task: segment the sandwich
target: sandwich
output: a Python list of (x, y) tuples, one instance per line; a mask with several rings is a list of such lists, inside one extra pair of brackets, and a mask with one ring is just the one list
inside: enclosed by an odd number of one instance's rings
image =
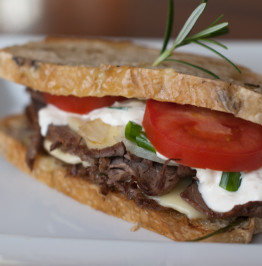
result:
[(177, 59), (199, 65), (219, 75), (220, 79), (215, 79), (203, 71), (177, 62), (166, 61), (153, 68), (152, 63), (159, 53), (156, 49), (140, 46), (130, 42), (88, 39), (48, 38), (43, 41), (8, 47), (0, 50), (0, 77), (25, 85), (31, 99), (23, 114), (10, 116), (0, 122), (0, 152), (6, 159), (25, 172), (51, 187), (95, 209), (128, 221), (177, 241), (198, 241), (249, 243), (254, 235), (262, 231), (262, 77), (240, 65), (241, 75), (226, 62), (215, 58), (183, 53), (173, 53)]

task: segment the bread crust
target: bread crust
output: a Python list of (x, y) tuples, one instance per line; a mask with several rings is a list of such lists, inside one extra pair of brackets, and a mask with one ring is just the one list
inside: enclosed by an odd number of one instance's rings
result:
[(159, 54), (158, 50), (143, 47), (127, 42), (115, 42), (102, 40), (50, 38), (41, 42), (31, 43), (21, 46), (14, 46), (0, 50), (0, 77), (25, 85), (40, 91), (58, 95), (95, 96), (113, 95), (146, 99), (150, 98), (160, 101), (175, 102), (181, 104), (189, 104), (234, 114), (236, 116), (262, 125), (262, 76), (254, 73), (247, 69), (240, 66), (242, 74), (238, 73), (228, 62), (213, 58), (188, 54), (174, 53), (174, 58), (201, 66), (217, 74), (221, 79), (216, 81), (210, 76), (194, 68), (173, 62), (164, 62), (158, 67), (152, 67), (153, 62)]
[[(175, 211), (158, 211), (140, 208), (131, 200), (126, 200), (122, 195), (111, 192), (105, 196), (99, 192), (99, 188), (83, 179), (66, 175), (66, 171), (62, 163), (48, 155), (39, 155), (36, 160), (33, 171), (28, 168), (25, 161), (26, 147), (30, 141), (30, 132), (26, 118), (22, 115), (9, 117), (0, 122), (0, 153), (10, 162), (23, 171), (49, 186), (77, 200), (82, 203), (90, 206), (95, 209), (128, 221), (177, 241), (186, 241), (194, 239), (210, 233), (219, 229), (227, 224), (228, 220), (215, 220), (203, 219), (190, 221), (186, 216)], [(251, 241), (253, 234), (261, 231), (261, 219), (256, 219), (252, 218), (247, 220), (228, 232), (224, 233), (218, 234), (205, 240), (211, 242), (247, 243)]]

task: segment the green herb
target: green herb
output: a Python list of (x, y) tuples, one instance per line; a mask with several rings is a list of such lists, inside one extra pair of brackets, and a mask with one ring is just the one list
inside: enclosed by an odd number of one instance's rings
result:
[(129, 121), (126, 126), (125, 129), (125, 137), (129, 140), (136, 143), (137, 145), (138, 146), (143, 148), (151, 152), (156, 153), (156, 151), (153, 146), (148, 139), (144, 131), (142, 131), (142, 126), (132, 121)]
[(204, 240), (218, 234), (223, 233), (228, 231), (234, 227), (237, 226), (246, 220), (246, 218), (242, 217), (238, 217), (238, 218), (226, 226), (217, 230), (218, 231), (215, 231), (202, 237), (197, 238), (189, 241), (187, 242), (195, 242), (199, 241)]
[(156, 151), (146, 136), (138, 135), (140, 136), (136, 136), (136, 142), (138, 146), (154, 153), (156, 153)]
[(233, 192), (237, 191), (239, 188), (241, 184), (241, 173), (237, 172), (223, 172), (222, 175), (219, 186), (223, 188), (228, 191)]
[(173, 20), (173, 0), (169, 0), (169, 8), (168, 21), (165, 35), (162, 49), (160, 55), (153, 64), (153, 66), (157, 66), (164, 61), (175, 61), (179, 63), (186, 64), (190, 66), (198, 69), (209, 74), (215, 78), (220, 79), (217, 75), (210, 71), (199, 66), (183, 61), (170, 58), (172, 56), (172, 52), (179, 47), (192, 43), (199, 45), (215, 53), (224, 59), (228, 62), (240, 73), (242, 73), (237, 66), (227, 58), (219, 52), (213, 48), (204, 43), (210, 43), (225, 49), (227, 49), (227, 47), (221, 43), (210, 38), (219, 36), (224, 34), (228, 32), (228, 22), (218, 23), (224, 15), (221, 15), (209, 26), (205, 29), (197, 33), (190, 36), (190, 34), (197, 21), (203, 12), (207, 4), (207, 1), (203, 1), (192, 13), (182, 28), (170, 49), (166, 50), (170, 37), (172, 28)]
[(115, 106), (111, 106), (107, 108), (111, 109), (124, 110), (128, 110), (128, 107), (119, 107)]
[(163, 45), (161, 51), (161, 53), (165, 51), (169, 40), (171, 35), (173, 23), (173, 0), (169, 0), (168, 17), (166, 29), (164, 39)]
[(240, 73), (241, 73), (240, 69), (231, 61), (226, 57), (211, 47), (199, 41), (194, 41), (195, 43), (204, 47), (215, 53), (219, 56), (226, 60), (228, 62)]
[(125, 137), (129, 140), (133, 142), (136, 142), (136, 136), (138, 136), (142, 131), (142, 126), (132, 121), (129, 121), (126, 126), (125, 129)]
[(204, 72), (205, 72), (210, 75), (217, 79), (219, 79), (219, 77), (214, 73), (206, 69), (196, 65), (180, 60), (174, 59), (166, 59), (166, 61), (172, 61), (187, 65), (191, 66), (192, 67), (196, 68)]

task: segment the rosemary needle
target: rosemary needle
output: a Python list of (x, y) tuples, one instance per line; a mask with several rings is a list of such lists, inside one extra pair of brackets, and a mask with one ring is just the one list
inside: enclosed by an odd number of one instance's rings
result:
[(169, 40), (171, 35), (173, 23), (173, 0), (169, 0), (169, 4), (168, 17), (166, 29), (164, 39), (162, 48), (161, 53), (165, 51)]

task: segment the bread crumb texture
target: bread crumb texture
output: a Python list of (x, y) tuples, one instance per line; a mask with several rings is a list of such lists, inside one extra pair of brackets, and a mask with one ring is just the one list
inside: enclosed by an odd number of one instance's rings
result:
[(239, 66), (242, 72), (240, 75), (228, 62), (219, 59), (183, 53), (174, 53), (174, 58), (195, 64), (205, 68), (217, 74), (221, 80), (214, 79), (206, 73), (192, 67), (174, 62), (164, 62), (158, 67), (152, 67), (152, 63), (159, 56), (159, 51), (151, 48), (142, 47), (129, 42), (116, 42), (104, 40), (49, 38), (41, 42), (32, 42), (24, 45), (5, 48), (0, 51), (0, 77), (25, 85), (37, 90), (59, 95), (92, 96), (119, 95), (129, 98), (154, 99), (160, 101), (175, 102), (181, 104), (189, 104), (234, 114), (236, 116), (262, 125), (262, 76), (254, 73), (246, 68)]

